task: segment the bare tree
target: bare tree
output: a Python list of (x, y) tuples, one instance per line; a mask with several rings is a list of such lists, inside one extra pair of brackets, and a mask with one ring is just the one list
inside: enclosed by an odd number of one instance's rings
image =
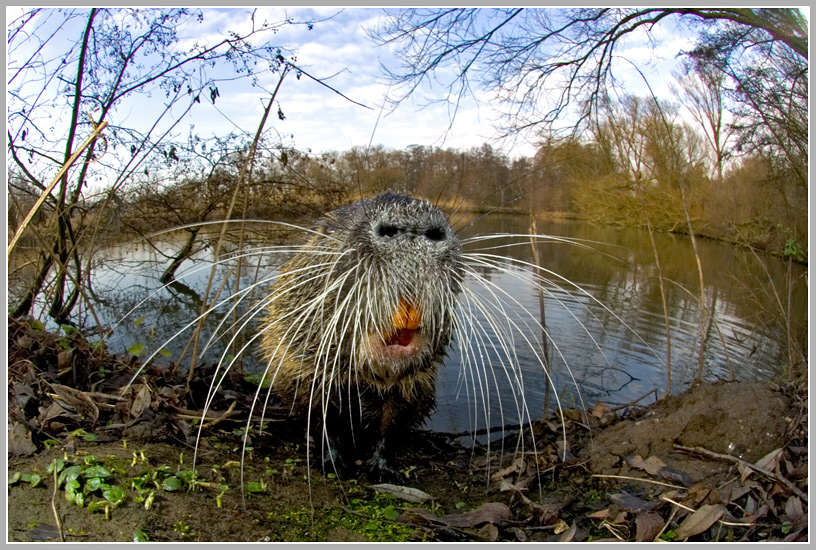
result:
[[(739, 152), (760, 154), (780, 170), (782, 178), (791, 179), (797, 183), (800, 193), (807, 190), (808, 134), (808, 72), (807, 54), (770, 39), (758, 29), (728, 25), (705, 34), (697, 47), (689, 52), (689, 56), (707, 71), (718, 71), (727, 76), (728, 84), (724, 92), (731, 99), (736, 117), (733, 125), (737, 136), (737, 148)], [(790, 13), (791, 25), (800, 24), (806, 44), (806, 22), (802, 19), (794, 19), (794, 10), (766, 10), (769, 18), (780, 15), (776, 12)]]
[(184, 27), (204, 21), (199, 9), (92, 9), (75, 10), (31, 9), (8, 23), (8, 159), (40, 191), (75, 151), (77, 138), (89, 134), (88, 129), (118, 119), (124, 109), (144, 109), (145, 102), (162, 106), (148, 119), (141, 117), (132, 128), (111, 124), (103, 138), (91, 141), (74, 171), (65, 171), (55, 193), (43, 204), (53, 221), (50, 232), (40, 236), (44, 244), (33, 283), (11, 313), (18, 315), (28, 313), (50, 276), (49, 315), (60, 322), (66, 322), (81, 293), (83, 263), (77, 250), (82, 229), (74, 226), (73, 217), (92, 178), (105, 178), (113, 189), (119, 188), (154, 154), (174, 155), (173, 148), (162, 149), (162, 144), (184, 118), (208, 102), (214, 104), (219, 96), (219, 79), (213, 76), (215, 70), (225, 65), (233, 70), (224, 79), (251, 78), (259, 71), (279, 71), (285, 65), (287, 52), (264, 41), (289, 20), (276, 23), (255, 21), (253, 12), (247, 12), (248, 31), (231, 31), (214, 42), (187, 39), (178, 32)]
[(673, 87), (673, 94), (687, 107), (693, 118), (699, 125), (714, 155), (714, 165), (717, 180), (721, 182), (723, 178), (724, 165), (729, 156), (730, 139), (735, 129), (726, 122), (725, 94), (726, 76), (721, 72), (715, 70), (711, 67), (701, 63), (687, 62), (683, 64), (683, 72), (676, 75), (680, 88)]

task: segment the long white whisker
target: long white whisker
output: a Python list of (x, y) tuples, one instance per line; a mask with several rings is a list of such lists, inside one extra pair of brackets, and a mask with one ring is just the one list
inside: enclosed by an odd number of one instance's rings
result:
[(497, 267), (503, 263), (511, 263), (525, 267), (535, 272), (540, 270), (566, 283), (588, 298), (612, 316), (636, 337), (654, 356), (658, 360), (665, 366), (665, 362), (661, 356), (646, 342), (644, 338), (611, 309), (590, 293), (575, 283), (555, 272), (528, 262), (487, 254), (467, 253), (464, 255), (466, 260), (477, 261), (481, 260), (484, 265), (489, 265), (493, 267)]
[[(493, 297), (497, 303), (502, 303), (500, 296), (514, 304), (518, 305), (520, 310), (525, 312), (532, 322), (538, 327), (543, 330), (545, 335), (553, 345), (555, 350), (566, 365), (567, 362), (557, 344), (550, 336), (545, 327), (541, 327), (540, 322), (527, 309), (522, 307), (519, 301), (498, 285), (479, 276), (474, 270), (469, 273), (473, 280), (478, 281)], [(546, 365), (545, 359), (539, 355), (539, 346), (533, 344), (531, 340), (527, 337), (527, 332), (520, 327), (508, 316), (506, 316), (508, 326), (514, 329), (522, 338), (531, 352), (535, 356), (537, 363), (543, 366)], [(546, 367), (544, 371), (549, 384), (554, 391), (555, 398), (559, 409), (562, 407), (559, 399), (557, 389), (551, 376)], [(567, 369), (576, 388), (578, 388), (577, 382), (572, 374), (571, 370)], [(526, 401), (524, 401), (524, 409), (527, 417), (530, 418), (529, 412), (526, 408)], [(482, 302), (476, 299), (476, 303), (483, 307), (485, 306)], [(566, 435), (565, 427), (562, 426), (564, 440)], [(493, 317), (486, 312), (485, 317), (490, 319)]]

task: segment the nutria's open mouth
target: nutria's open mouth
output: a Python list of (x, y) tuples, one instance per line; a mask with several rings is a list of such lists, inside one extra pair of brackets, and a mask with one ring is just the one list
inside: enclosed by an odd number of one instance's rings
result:
[(420, 327), (421, 317), (421, 311), (412, 303), (402, 298), (397, 308), (392, 317), (392, 325), (393, 331), (389, 334), (385, 335), (384, 342), (386, 346), (409, 346), (413, 341)]
[(418, 307), (403, 298), (392, 315), (391, 324), (381, 333), (370, 334), (367, 339), (367, 350), (370, 367), (379, 380), (397, 380), (416, 367), (417, 360), (426, 353), (428, 347), (425, 335), (421, 330), (421, 312)]

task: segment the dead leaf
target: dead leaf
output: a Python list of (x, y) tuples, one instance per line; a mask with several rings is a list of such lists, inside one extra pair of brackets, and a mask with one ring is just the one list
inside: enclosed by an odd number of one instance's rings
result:
[(693, 481), (689, 475), (682, 471), (676, 469), (669, 466), (665, 466), (658, 471), (658, 476), (667, 481), (678, 483), (686, 487), (692, 485)]
[(653, 541), (661, 530), (664, 522), (664, 519), (658, 514), (654, 512), (642, 512), (637, 515), (635, 520), (636, 526), (636, 542), (649, 542)]
[(574, 501), (573, 495), (556, 496), (554, 495), (547, 498), (539, 504), (532, 503), (532, 507), (537, 516), (539, 525), (552, 525), (556, 523), (559, 518), (559, 515), (562, 509)]
[(656, 456), (652, 455), (643, 462), (646, 467), (646, 471), (654, 475), (658, 475), (662, 469), (664, 469), (668, 467), (666, 463), (663, 460)]
[(558, 459), (562, 462), (568, 463), (577, 459), (571, 452), (569, 443), (563, 439), (559, 439), (556, 443), (556, 447), (558, 455)]
[(589, 414), (600, 420), (606, 415), (612, 412), (612, 409), (608, 406), (601, 403), (597, 403), (589, 412)]
[(551, 432), (556, 433), (561, 433), (563, 427), (561, 423), (555, 422), (550, 420), (546, 420), (546, 425)]
[(714, 504), (719, 503), (727, 506), (736, 500), (740, 498), (749, 492), (750, 488), (737, 484), (735, 481), (719, 488), (714, 491), (712, 499)]
[(495, 525), (491, 524), (487, 524), (479, 530), (478, 536), (486, 541), (493, 542), (497, 542), (499, 535), (499, 530)]
[(151, 395), (150, 388), (145, 384), (137, 384), (132, 387), (136, 394), (134, 397), (129, 410), (130, 414), (133, 419), (139, 418), (149, 406), (151, 402)]
[(606, 507), (606, 509), (601, 510), (590, 513), (587, 517), (590, 519), (601, 520), (605, 520), (609, 518), (611, 514), (610, 509)]
[(782, 542), (807, 542), (807, 527), (801, 527), (784, 538)]
[(559, 519), (557, 523), (555, 524), (554, 529), (554, 533), (557, 534), (561, 534), (569, 530), (569, 524), (566, 523), (563, 519)]
[(622, 492), (610, 495), (610, 500), (622, 508), (626, 510), (634, 512), (647, 511), (651, 511), (659, 505), (655, 503), (650, 502), (630, 494)]
[(27, 532), (26, 536), (35, 541), (58, 538), (60, 535), (59, 529), (55, 526), (43, 523), (38, 523), (35, 527)]
[(31, 438), (31, 431), (24, 425), (16, 421), (9, 429), (7, 438), (8, 448), (8, 454), (13, 457), (30, 455), (36, 452), (37, 448)]
[(384, 483), (382, 484), (371, 485), (372, 488), (379, 492), (389, 494), (408, 502), (420, 504), (433, 499), (430, 495), (416, 488), (415, 488)]
[(515, 535), (518, 541), (521, 542), (526, 542), (530, 539), (529, 538), (526, 532), (520, 528), (516, 527), (511, 529), (511, 530)]
[(749, 515), (754, 514), (757, 508), (757, 503), (753, 496), (749, 495), (746, 500), (746, 502), (743, 508), (745, 512), (746, 516)]
[(75, 416), (60, 405), (60, 403), (56, 401), (52, 401), (48, 407), (40, 407), (40, 413), (37, 419), (39, 425), (44, 426), (46, 425), (55, 419), (60, 418), (74, 418)]
[(687, 516), (675, 531), (677, 539), (684, 540), (707, 530), (722, 517), (725, 511), (725, 507), (718, 504), (716, 505), (703, 505), (698, 510)]
[(709, 486), (702, 484), (698, 484), (688, 489), (689, 494), (685, 504), (691, 506), (695, 506), (703, 503), (710, 494), (712, 490)]
[(745, 463), (738, 463), (737, 469), (740, 474), (740, 480), (744, 483), (749, 476), (753, 473), (753, 469)]
[(574, 421), (579, 422), (583, 420), (581, 411), (577, 409), (573, 408), (569, 408), (564, 411), (564, 417), (570, 420)]
[(26, 384), (15, 383), (12, 385), (13, 395), (13, 400), (10, 400), (10, 405), (12, 401), (19, 409), (24, 410), (27, 405), (35, 396), (34, 391), (31, 386)]
[(520, 492), (518, 488), (513, 484), (503, 479), (499, 483), (498, 488), (500, 492)]
[[(783, 449), (779, 448), (769, 453), (752, 465), (758, 468), (772, 472), (776, 470), (783, 456)], [(741, 478), (743, 482), (755, 471), (750, 466), (743, 464), (738, 464), (738, 470), (741, 474)]]
[(783, 450), (784, 449), (780, 448), (772, 451), (755, 463), (756, 467), (772, 472), (776, 470), (779, 464), (783, 454)]
[(526, 491), (533, 482), (538, 480), (539, 474), (535, 473), (523, 479), (522, 479), (515, 484), (516, 488), (521, 491)]
[(642, 470), (652, 475), (657, 475), (660, 468), (666, 467), (666, 464), (659, 458), (655, 456), (652, 456), (645, 460), (638, 454), (630, 454), (624, 458), (625, 462), (632, 468)]
[(165, 403), (171, 406), (178, 406), (181, 400), (179, 399), (184, 392), (184, 388), (179, 386), (165, 386), (161, 388), (157, 396), (162, 399)]
[[(759, 509), (755, 509), (756, 506), (752, 507), (752, 511), (747, 513), (744, 517), (739, 520), (742, 523), (753, 523), (763, 518), (767, 515), (770, 510), (769, 505), (762, 505)], [(747, 506), (746, 509), (747, 512)]]
[(668, 481), (679, 483), (685, 486), (690, 486), (693, 482), (690, 476), (683, 472), (669, 466), (661, 459), (654, 455), (645, 460), (639, 455), (634, 453), (629, 455), (624, 459), (629, 466), (636, 469), (642, 470), (652, 475), (657, 476)]
[(63, 351), (58, 354), (58, 359), (57, 361), (58, 365), (58, 369), (61, 370), (71, 367), (71, 363), (73, 356), (74, 348), (70, 348)]
[(33, 347), (35, 343), (35, 340), (25, 335), (19, 337), (16, 341), (16, 345), (19, 350), (25, 351)]
[(774, 483), (774, 484), (771, 489), (770, 493), (772, 496), (776, 496), (780, 495), (787, 494), (788, 491), (787, 488), (782, 485), (778, 483)]
[(801, 501), (798, 496), (793, 496), (788, 499), (785, 505), (785, 513), (792, 522), (798, 522), (805, 517), (803, 506)]
[(512, 513), (507, 505), (497, 502), (488, 502), (479, 507), (477, 510), (460, 514), (449, 514), (440, 518), (440, 521), (452, 527), (465, 528), (476, 528), (488, 523), (494, 525), (501, 526), (512, 520)]
[(523, 456), (520, 456), (509, 466), (498, 471), (490, 477), (494, 481), (499, 480), (509, 475), (514, 474), (520, 473), (526, 470), (526, 462)]
[(99, 413), (98, 409), (94, 401), (85, 393), (70, 387), (57, 384), (51, 384), (51, 388), (56, 393), (50, 394), (52, 398), (68, 412), (74, 412), (79, 415), (82, 420), (89, 420), (94, 423), (98, 420)]
[(536, 507), (536, 504), (527, 497), (524, 493), (526, 490), (526, 488), (522, 488), (509, 482), (505, 480), (501, 480), (499, 483), (499, 492), (512, 492), (518, 495), (522, 500), (526, 504), (531, 506)]
[(577, 527), (574, 522), (560, 537), (559, 542), (570, 542), (574, 539), (577, 532)]

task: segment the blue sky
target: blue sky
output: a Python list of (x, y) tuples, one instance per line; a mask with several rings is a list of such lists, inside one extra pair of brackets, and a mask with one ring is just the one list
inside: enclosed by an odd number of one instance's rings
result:
[[(274, 40), (297, 53), (297, 65), (318, 78), (332, 77), (326, 82), (350, 98), (371, 108), (365, 109), (352, 103), (307, 78), (287, 77), (279, 93), (279, 102), (287, 120), (272, 120), (275, 130), (289, 141), (294, 134), (294, 144), (300, 148), (309, 148), (316, 152), (328, 150), (344, 150), (354, 146), (366, 146), (369, 142), (400, 148), (415, 144), (464, 148), (480, 145), (495, 135), (492, 124), (496, 114), (487, 104), (479, 104), (467, 97), (450, 129), (451, 116), (445, 105), (426, 105), (426, 101), (443, 97), (445, 90), (426, 87), (416, 96), (393, 111), (383, 105), (389, 87), (380, 69), (380, 63), (393, 63), (390, 50), (375, 45), (366, 35), (365, 29), (375, 26), (382, 13), (380, 9), (352, 9), (324, 8), (320, 9), (287, 9), (284, 14), (296, 20), (320, 20), (311, 31), (301, 26), (285, 27)], [(204, 123), (196, 125), (196, 130), (203, 132), (212, 125), (235, 124), (244, 130), (254, 132), (262, 113), (261, 99), (269, 97), (258, 90), (243, 88), (242, 92), (222, 93), (217, 105), (230, 119), (214, 114)], [(217, 17), (211, 17), (208, 9), (204, 27), (210, 33), (225, 28), (228, 20), (246, 19), (245, 10), (216, 10)], [(281, 20), (285, 10), (271, 9), (257, 12), (256, 19)], [(278, 76), (269, 74), (260, 80), (267, 90), (274, 89)]]
[[(446, 103), (432, 103), (445, 97), (446, 88), (427, 84), (393, 111), (383, 107), (388, 87), (379, 63), (391, 64), (395, 61), (389, 48), (376, 46), (366, 35), (366, 28), (375, 27), (384, 12), (376, 8), (328, 8), (256, 8), (255, 20), (280, 21), (287, 17), (297, 21), (317, 20), (311, 31), (302, 25), (283, 26), (270, 42), (296, 54), (298, 65), (316, 77), (327, 78), (330, 85), (352, 99), (371, 107), (366, 109), (352, 103), (307, 78), (287, 77), (278, 95), (280, 107), (287, 118), (282, 121), (273, 115), (267, 125), (269, 139), (317, 153), (330, 150), (340, 151), (372, 143), (400, 149), (413, 144), (459, 148), (476, 147), (487, 141), (512, 157), (532, 155), (535, 151), (534, 136), (523, 136), (514, 142), (497, 142), (495, 125), (500, 115), (492, 93), (474, 89), (475, 97), (465, 97), (454, 120)], [(259, 86), (253, 88), (246, 82), (224, 83), (219, 85), (220, 96), (213, 106), (208, 100), (194, 106), (193, 116), (177, 127), (177, 136), (184, 136), (191, 130), (203, 137), (238, 132), (254, 135), (263, 111), (263, 106), (277, 82), (278, 75), (267, 72), (259, 74)], [(670, 25), (659, 25), (652, 30), (659, 47), (655, 48), (641, 36), (632, 36), (620, 45), (616, 53), (638, 65), (658, 97), (671, 98), (668, 86), (677, 53), (691, 45), (690, 37)], [(203, 23), (192, 23), (179, 31), (189, 39), (182, 47), (194, 40), (212, 42), (220, 40), (228, 30), (246, 30), (250, 23), (249, 13), (253, 8), (206, 8)], [(111, 124), (137, 125), (149, 111), (160, 106), (158, 100), (146, 103), (128, 105), (112, 115)], [(626, 61), (618, 61), (615, 75), (624, 79), (626, 92), (645, 95), (649, 93), (642, 79)], [(7, 8), (7, 19), (17, 16), (22, 8)]]

